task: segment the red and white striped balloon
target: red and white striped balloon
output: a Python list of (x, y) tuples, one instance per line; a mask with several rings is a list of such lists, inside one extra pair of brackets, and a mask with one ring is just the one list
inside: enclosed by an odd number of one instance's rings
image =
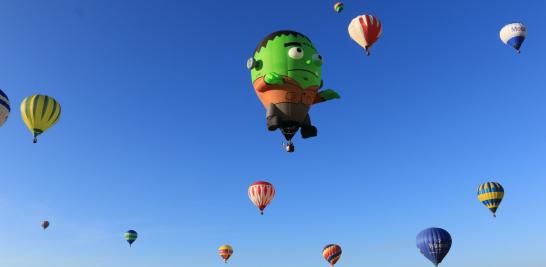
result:
[(380, 37), (382, 32), (382, 28), (381, 23), (377, 17), (370, 15), (362, 15), (358, 16), (351, 21), (348, 28), (349, 34), (352, 39), (366, 50), (366, 54), (369, 55), (369, 49)]
[(250, 199), (260, 210), (263, 216), (263, 211), (273, 198), (275, 194), (275, 190), (272, 184), (268, 182), (263, 181), (259, 181), (252, 184), (248, 189), (248, 194)]

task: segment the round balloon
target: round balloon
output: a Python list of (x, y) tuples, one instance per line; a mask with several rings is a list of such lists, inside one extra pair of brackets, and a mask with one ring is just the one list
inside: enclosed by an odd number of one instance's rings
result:
[(23, 100), (20, 106), (22, 117), (27, 127), (32, 133), (34, 137), (33, 143), (37, 143), (37, 137), (51, 127), (56, 124), (60, 117), (61, 113), (61, 106), (55, 99), (49, 96), (36, 94), (28, 97)]
[(223, 258), (224, 262), (226, 262), (227, 264), (228, 259), (232, 256), (233, 252), (233, 248), (231, 246), (226, 244), (226, 245), (221, 246), (218, 248), (218, 252), (221, 257)]
[(263, 181), (259, 181), (252, 184), (248, 189), (248, 195), (250, 199), (254, 204), (254, 205), (258, 207), (263, 216), (263, 211), (271, 201), (275, 195), (275, 190), (272, 184), (268, 182)]
[(44, 230), (48, 228), (50, 224), (49, 221), (46, 220), (41, 222), (41, 226)]
[(325, 246), (322, 253), (325, 260), (329, 262), (332, 266), (334, 266), (340, 258), (341, 254), (342, 254), (342, 250), (340, 246), (336, 244), (330, 244)]
[(500, 38), (504, 44), (511, 46), (516, 49), (517, 53), (520, 53), (520, 48), (524, 41), (527, 35), (527, 30), (525, 25), (521, 23), (517, 22), (515, 23), (511, 23), (504, 26), (500, 31)]
[(10, 113), (10, 104), (8, 96), (0, 89), (0, 127), (6, 122)]
[(370, 55), (369, 48), (378, 40), (382, 33), (382, 28), (381, 23), (377, 17), (370, 15), (361, 15), (353, 19), (350, 23), (348, 29), (350, 37), (357, 43), (365, 49), (367, 55)]
[(451, 247), (452, 243), (452, 239), (450, 235), (446, 230), (439, 228), (429, 228), (424, 230), (417, 235), (416, 242), (417, 247), (424, 256), (428, 259), (436, 266), (441, 263), (444, 258), (448, 253)]
[(138, 233), (136, 231), (132, 230), (128, 230), (124, 235), (125, 240), (129, 243), (130, 247), (135, 242), (138, 237)]
[(496, 212), (504, 196), (504, 189), (500, 183), (494, 182), (487, 182), (480, 185), (477, 190), (477, 194), (479, 201), (483, 203), (493, 214), (494, 217), (496, 217)]
[(341, 13), (339, 12), (343, 11), (344, 5), (342, 2), (338, 2), (334, 4), (334, 11), (337, 13)]

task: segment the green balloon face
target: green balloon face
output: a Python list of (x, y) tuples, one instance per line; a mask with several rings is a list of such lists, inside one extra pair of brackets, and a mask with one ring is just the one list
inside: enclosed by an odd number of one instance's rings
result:
[(284, 76), (288, 76), (298, 82), (303, 89), (313, 86), (321, 86), (322, 80), (321, 66), (323, 62), (322, 58), (309, 39), (299, 35), (289, 34), (282, 34), (268, 41), (265, 46), (260, 48), (254, 55), (255, 65), (251, 70), (251, 75), (253, 81), (268, 74), (273, 72)]

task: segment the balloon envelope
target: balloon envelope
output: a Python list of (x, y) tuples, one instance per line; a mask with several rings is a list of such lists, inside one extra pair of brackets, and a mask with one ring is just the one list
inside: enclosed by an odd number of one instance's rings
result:
[(221, 257), (223, 258), (224, 262), (227, 262), (229, 258), (230, 258), (233, 253), (233, 248), (229, 245), (225, 244), (227, 245), (220, 246), (218, 249), (218, 252)]
[(138, 233), (136, 231), (132, 230), (128, 230), (124, 235), (125, 240), (132, 246), (132, 243), (134, 243), (138, 237)]
[(336, 244), (330, 244), (325, 246), (322, 253), (325, 260), (329, 262), (332, 266), (334, 266), (340, 258), (341, 254), (342, 254), (342, 250), (340, 246)]
[(37, 137), (51, 127), (56, 124), (60, 117), (61, 113), (61, 106), (55, 99), (49, 96), (36, 94), (28, 97), (23, 100), (20, 107), (23, 120), (34, 137), (34, 143), (37, 143)]
[(256, 206), (260, 209), (262, 215), (263, 215), (263, 211), (266, 207), (271, 201), (275, 195), (275, 190), (272, 184), (268, 182), (263, 181), (259, 181), (252, 184), (248, 189), (248, 195), (250, 199), (254, 204)]
[(428, 228), (419, 233), (416, 239), (416, 244), (421, 253), (435, 265), (437, 266), (442, 261), (449, 251), (451, 247), (452, 243), (452, 239), (450, 235), (446, 230), (439, 228)]
[(343, 11), (344, 5), (342, 2), (338, 2), (334, 4), (334, 11), (337, 13), (341, 13), (339, 12)]
[(504, 196), (504, 189), (500, 183), (494, 182), (487, 182), (480, 185), (477, 190), (478, 199), (483, 204), (492, 212), (494, 217), (496, 217), (496, 212)]
[(500, 38), (505, 44), (513, 47), (519, 53), (521, 45), (522, 45), (527, 35), (527, 30), (525, 25), (521, 23), (517, 22), (515, 23), (511, 23), (504, 26), (500, 31)]
[(372, 45), (378, 40), (382, 33), (382, 28), (381, 23), (377, 17), (370, 15), (361, 15), (353, 19), (350, 23), (348, 29), (349, 34), (352, 39), (366, 50), (366, 52), (369, 56), (369, 50)]
[(9, 99), (7, 95), (1, 90), (0, 91), (0, 128), (7, 120), (11, 110), (10, 105)]

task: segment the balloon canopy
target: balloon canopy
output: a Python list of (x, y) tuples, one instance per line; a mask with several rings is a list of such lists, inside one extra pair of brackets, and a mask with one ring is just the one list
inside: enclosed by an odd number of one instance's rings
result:
[(448, 253), (451, 247), (452, 243), (452, 239), (450, 235), (446, 230), (439, 228), (429, 228), (424, 230), (417, 235), (416, 242), (417, 247), (424, 256), (428, 259), (436, 266), (441, 263), (444, 258)]

